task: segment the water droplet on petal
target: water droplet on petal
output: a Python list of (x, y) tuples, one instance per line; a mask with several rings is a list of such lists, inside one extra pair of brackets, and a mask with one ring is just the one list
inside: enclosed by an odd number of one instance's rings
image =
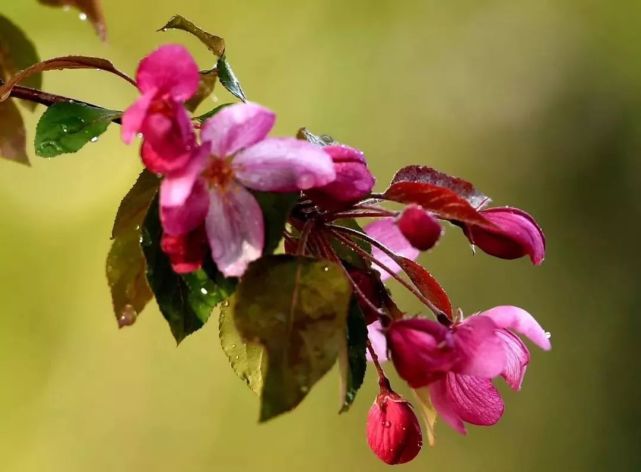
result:
[(551, 338), (551, 333), (549, 332), (545, 332), (545, 336), (548, 340), (549, 339)]
[(391, 426), (391, 422), (388, 420), (386, 420), (382, 422), (382, 426), (385, 428), (390, 428)]

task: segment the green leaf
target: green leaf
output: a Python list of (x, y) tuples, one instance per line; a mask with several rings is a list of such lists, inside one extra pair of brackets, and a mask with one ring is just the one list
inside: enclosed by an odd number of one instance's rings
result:
[(299, 193), (258, 192), (253, 192), (263, 212), (265, 223), (265, 243), (263, 251), (263, 255), (270, 255), (276, 250), (282, 238), (286, 223), (290, 213), (299, 198)]
[(194, 118), (194, 119), (199, 121), (201, 124), (203, 123), (208, 119), (214, 116), (215, 115), (224, 108), (228, 106), (232, 105), (232, 103), (224, 103), (205, 113), (199, 116)]
[(134, 227), (120, 233), (114, 241), (107, 257), (106, 268), (106, 274), (111, 293), (113, 309), (119, 327), (132, 325), (153, 295), (146, 279), (146, 262), (140, 244), (140, 231)]
[(53, 157), (65, 153), (73, 153), (78, 151), (87, 143), (96, 141), (99, 135), (104, 133), (113, 120), (121, 115), (120, 112), (94, 107), (79, 103), (68, 102), (56, 104), (48, 108), (41, 118), (36, 129), (35, 148), (38, 155), (42, 157)]
[[(33, 43), (21, 29), (4, 16), (0, 15), (0, 79), (7, 80), (21, 70), (25, 69), (33, 64), (40, 62), (40, 59)], [(40, 89), (42, 85), (42, 74), (35, 74), (24, 80), (24, 85), (34, 88)], [(23, 103), (32, 109), (37, 105), (29, 102), (28, 102)]]
[(176, 29), (185, 31), (193, 35), (197, 38), (212, 52), (219, 57), (223, 56), (225, 51), (225, 43), (223, 38), (208, 33), (200, 28), (190, 21), (180, 15), (176, 15), (170, 19), (166, 25), (162, 27), (159, 31), (166, 31), (169, 29)]
[(232, 311), (228, 309), (229, 304), (223, 304), (219, 320), (219, 335), (222, 348), (229, 360), (231, 366), (234, 371), (249, 387), (255, 394), (260, 394), (263, 386), (263, 382), (266, 366), (266, 360), (265, 349), (261, 344), (252, 342), (245, 341), (241, 336), (235, 324)]
[[(332, 239), (331, 243), (334, 250), (341, 260), (346, 262), (356, 268), (363, 269), (368, 269), (370, 265), (368, 261), (366, 261), (360, 256), (339, 241)], [(336, 220), (335, 224), (338, 225), (356, 230), (362, 233), (365, 233), (363, 229), (355, 219), (351, 218), (345, 219)], [(348, 237), (362, 249), (371, 255), (371, 246), (368, 242), (358, 238), (352, 237), (348, 235)]]
[(363, 382), (365, 375), (367, 363), (366, 354), (366, 348), (368, 337), (367, 325), (363, 314), (355, 298), (352, 298), (347, 320), (346, 343), (342, 345), (339, 355), (339, 365), (341, 373), (341, 391), (342, 405), (339, 413), (347, 412), (354, 400), (357, 393)]
[(112, 230), (112, 240), (132, 229), (138, 229), (142, 224), (150, 206), (160, 186), (160, 180), (158, 176), (145, 169), (141, 173), (133, 186), (121, 201), (114, 223)]
[(246, 100), (246, 96), (239, 81), (235, 75), (230, 65), (225, 56), (223, 56), (218, 59), (217, 66), (219, 79), (222, 85), (233, 95), (245, 103)]
[(267, 365), (261, 395), (260, 421), (265, 421), (292, 409), (300, 403), (312, 387), (332, 366), (344, 341), (344, 329), (352, 289), (337, 265), (324, 261), (286, 255), (264, 257), (252, 263), (241, 280), (231, 308), (237, 328), (244, 339), (263, 344), (267, 353)]
[(188, 335), (201, 328), (208, 319), (214, 307), (229, 296), (228, 284), (215, 279), (202, 269), (193, 273), (182, 275), (174, 274), (169, 260), (160, 247), (162, 231), (159, 219), (157, 197), (150, 208), (144, 221), (142, 232), (143, 239), (142, 248), (147, 264), (147, 280), (155, 296), (161, 312), (168, 322), (175, 339), (179, 343)]
[(203, 101), (213, 93), (218, 75), (217, 69), (213, 69), (208, 71), (201, 71), (199, 85), (198, 89), (194, 96), (185, 103), (185, 106), (189, 111), (194, 112)]
[(9, 100), (0, 103), (0, 157), (26, 165), (30, 165), (29, 159), (26, 152), (26, 133), (22, 117), (17, 107), (13, 101)]

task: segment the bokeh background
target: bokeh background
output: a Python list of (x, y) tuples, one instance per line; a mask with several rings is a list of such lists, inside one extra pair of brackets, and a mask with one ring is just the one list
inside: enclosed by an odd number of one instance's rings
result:
[[(277, 110), (279, 134), (291, 134), (304, 125), (365, 150), (383, 188), (397, 167), (412, 163), (427, 164), (473, 181), (499, 204), (510, 204), (530, 210), (546, 230), (549, 247), (546, 263), (534, 269), (526, 260), (504, 261), (473, 253), (455, 227), (424, 261), (442, 281), (456, 304), (469, 313), (503, 303), (527, 307), (553, 335), (553, 352), (535, 352), (522, 393), (506, 392), (506, 414), (493, 428), (471, 427), (466, 438), (439, 424), (437, 442), (402, 470), (497, 471), (641, 471), (640, 313), (639, 199), (641, 166), (641, 3), (636, 1), (562, 0), (476, 1), (402, 0), (233, 0), (104, 0), (110, 37), (103, 45), (76, 13), (42, 7), (34, 1), (2, 1), (0, 11), (30, 32), (43, 59), (71, 53), (104, 56), (132, 74), (140, 57), (165, 41), (189, 45), (203, 67), (213, 65), (210, 53), (184, 33), (154, 31), (177, 12), (227, 39), (228, 55), (250, 98)], [(120, 200), (140, 170), (136, 149), (121, 145), (116, 127), (77, 154), (46, 161), (33, 156), (33, 168), (0, 161), (0, 470), (10, 472), (195, 471), (386, 470), (369, 451), (364, 435), (365, 417), (376, 391), (372, 371), (351, 412), (339, 417), (337, 370), (326, 376), (294, 413), (259, 426), (257, 400), (230, 369), (218, 343), (217, 323), (211, 322), (177, 348), (156, 306), (149, 306), (133, 328), (117, 331), (103, 270), (112, 220)], [(45, 89), (121, 110), (134, 100), (135, 90), (110, 75), (92, 71), (48, 72)], [(39, 112), (26, 118), (31, 138)], [(407, 296), (403, 306), (412, 312), (420, 306)], [(231, 98), (220, 88), (218, 101)]]

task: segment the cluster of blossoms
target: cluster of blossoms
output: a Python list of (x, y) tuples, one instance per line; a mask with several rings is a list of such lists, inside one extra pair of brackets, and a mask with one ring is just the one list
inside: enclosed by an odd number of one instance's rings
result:
[[(519, 335), (523, 335), (543, 350), (550, 350), (549, 336), (528, 312), (514, 306), (500, 306), (465, 317), (453, 312), (449, 299), (432, 276), (414, 260), (424, 251), (432, 249), (442, 235), (442, 220), (459, 226), (472, 244), (488, 254), (507, 260), (527, 256), (537, 265), (544, 260), (545, 244), (543, 233), (532, 217), (520, 209), (507, 207), (483, 208), (488, 199), (466, 182), (425, 167), (413, 166), (400, 170), (384, 194), (372, 193), (375, 182), (362, 151), (301, 130), (297, 138), (268, 138), (275, 121), (275, 113), (254, 103), (240, 103), (222, 107), (201, 123), (191, 117), (184, 105), (199, 89), (199, 69), (189, 53), (181, 46), (167, 45), (142, 60), (135, 80), (142, 95), (122, 116), (122, 137), (127, 144), (142, 135), (141, 157), (147, 170), (162, 177), (157, 207), (162, 228), (161, 246), (176, 274), (188, 274), (198, 270), (210, 259), (223, 277), (241, 281), (253, 263), (263, 257), (269, 217), (256, 198), (264, 191), (296, 195), (279, 238), (284, 238), (285, 253), (335, 263), (351, 286), (352, 296), (367, 327), (367, 339), (363, 346), (378, 373), (380, 389), (367, 419), (367, 442), (379, 458), (389, 464), (411, 461), (423, 445), (421, 429), (412, 405), (392, 389), (382, 366), (389, 359), (402, 379), (417, 393), (431, 438), (436, 415), (460, 433), (465, 433), (465, 424), (493, 425), (501, 418), (505, 406), (492, 381), (501, 375), (512, 389), (520, 390), (531, 354)], [(395, 278), (433, 312), (436, 319), (408, 315), (397, 308), (383, 282)], [(382, 206), (386, 200), (406, 205), (400, 212)], [(363, 228), (355, 221), (366, 218)]]

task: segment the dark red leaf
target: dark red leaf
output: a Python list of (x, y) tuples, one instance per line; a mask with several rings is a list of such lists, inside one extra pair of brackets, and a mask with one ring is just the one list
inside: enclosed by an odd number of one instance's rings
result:
[(26, 151), (26, 134), (23, 121), (19, 111), (13, 101), (8, 101), (4, 102), (0, 102), (0, 157), (15, 161), (30, 166)]
[(423, 267), (419, 264), (409, 259), (397, 255), (395, 262), (400, 266), (423, 296), (433, 303), (436, 307), (444, 313), (451, 319), (452, 317), (452, 306), (448, 295), (435, 278)]
[(399, 181), (391, 185), (386, 191), (384, 195), (386, 199), (402, 203), (409, 204), (414, 203), (420, 205), (425, 209), (444, 219), (491, 228), (495, 226), (485, 218), (465, 199), (453, 191), (447, 188), (433, 184), (420, 182)]
[(469, 202), (471, 206), (478, 210), (491, 201), (491, 199), (476, 189), (471, 183), (459, 178), (451, 176), (426, 166), (413, 165), (402, 168), (398, 171), (392, 180), (391, 185), (400, 182), (418, 182), (440, 187), (450, 190)]

